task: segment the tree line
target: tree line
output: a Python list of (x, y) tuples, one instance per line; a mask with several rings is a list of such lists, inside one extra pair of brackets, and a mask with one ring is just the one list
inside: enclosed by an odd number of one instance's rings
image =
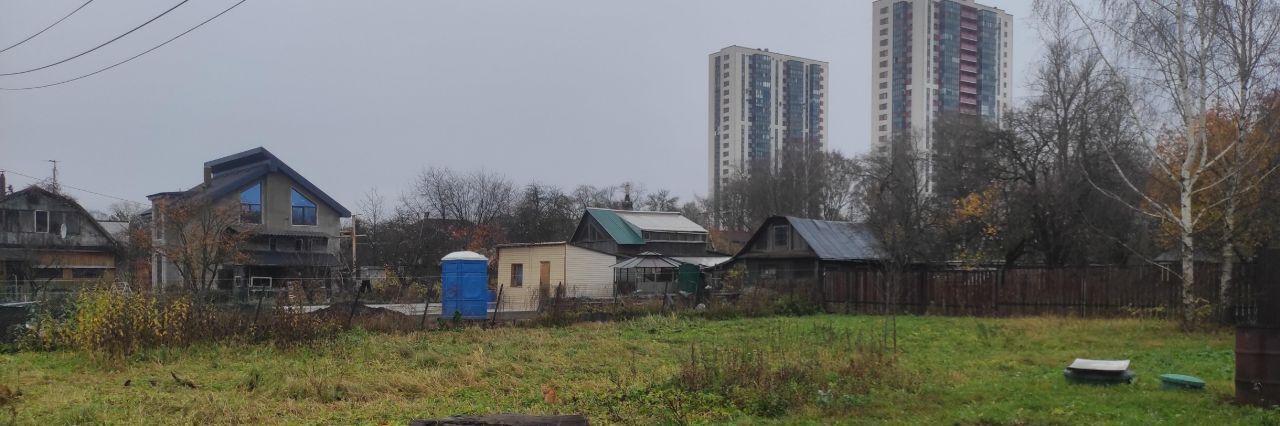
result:
[[(931, 147), (920, 149), (917, 135), (900, 135), (877, 152), (858, 158), (853, 215), (878, 231), (893, 264), (944, 261), (1039, 264), (1053, 266), (1148, 262), (1180, 278), (1184, 325), (1198, 321), (1195, 312), (1216, 311), (1225, 316), (1231, 304), (1233, 263), (1250, 259), (1276, 236), (1280, 187), (1275, 171), (1280, 167), (1280, 88), (1275, 77), (1280, 61), (1280, 8), (1275, 0), (1113, 0), (1088, 9), (1071, 0), (1038, 0), (1035, 5), (1044, 51), (1030, 80), (1031, 95), (997, 122), (946, 114), (937, 117)], [(1209, 306), (1191, 293), (1197, 261), (1220, 263), (1218, 306)]]

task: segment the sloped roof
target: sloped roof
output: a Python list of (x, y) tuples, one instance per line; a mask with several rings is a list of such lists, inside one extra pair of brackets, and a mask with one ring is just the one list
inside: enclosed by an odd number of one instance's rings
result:
[(821, 260), (872, 260), (884, 258), (883, 251), (878, 239), (867, 225), (853, 222), (831, 221), (802, 218), (786, 216), (786, 219), (805, 241)]
[(731, 257), (723, 256), (707, 256), (703, 257), (672, 257), (676, 260), (683, 263), (693, 264), (703, 268), (709, 268), (731, 260)]
[(615, 213), (635, 229), (642, 231), (681, 232), (690, 233), (707, 233), (706, 229), (688, 219), (678, 212), (621, 211)]
[(126, 235), (129, 227), (129, 222), (123, 221), (102, 220), (97, 223), (109, 234), (114, 238)]
[(683, 262), (662, 255), (654, 252), (645, 252), (633, 257), (622, 261), (612, 266), (612, 268), (621, 269), (648, 268), (678, 268)]
[(757, 238), (768, 238), (766, 233), (770, 224), (783, 219), (790, 224), (819, 259), (839, 261), (856, 260), (884, 260), (883, 250), (876, 236), (867, 225), (853, 222), (819, 220), (786, 216), (775, 216), (768, 219), (753, 233), (753, 237), (739, 251), (735, 258), (744, 254), (751, 250), (754, 242)]
[(686, 233), (707, 233), (706, 229), (686, 218), (678, 212), (658, 212), (617, 210), (597, 208), (588, 208), (586, 213), (593, 217), (618, 244), (644, 244), (643, 231), (650, 231)]
[(634, 230), (619, 216), (615, 210), (591, 208), (587, 208), (587, 213), (593, 217), (618, 244), (643, 244), (644, 241), (640, 234)]
[(216, 199), (238, 190), (272, 172), (282, 173), (327, 205), (342, 217), (351, 217), (350, 211), (264, 148), (258, 147), (204, 163), (211, 172), (211, 181), (206, 189), (202, 183), (185, 192), (179, 193), (160, 193), (151, 195), (150, 197), (165, 195), (191, 195), (202, 193), (212, 199)]
[(50, 191), (37, 185), (32, 185), (21, 190), (9, 193), (0, 198), (0, 203), (16, 198), (21, 195), (32, 193), (40, 194), (46, 197), (62, 202), (78, 211), (83, 217), (88, 219), (87, 222), (104, 236), (113, 242), (117, 240), (115, 235), (110, 232), (81, 205), (75, 200), (68, 196)]

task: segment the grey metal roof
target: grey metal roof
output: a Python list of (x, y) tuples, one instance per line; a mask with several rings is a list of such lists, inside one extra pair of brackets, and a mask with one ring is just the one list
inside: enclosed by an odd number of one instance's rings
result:
[(636, 256), (613, 265), (612, 268), (621, 269), (648, 268), (678, 268), (682, 263), (672, 258), (666, 257), (658, 253), (652, 252), (645, 252)]
[(233, 192), (238, 191), (269, 173), (276, 172), (284, 174), (338, 213), (340, 217), (350, 217), (350, 211), (264, 148), (259, 147), (204, 163), (205, 167), (209, 167), (211, 172), (211, 180), (208, 188), (204, 188), (202, 183), (185, 192), (174, 193), (172, 192), (153, 194), (148, 198), (159, 196), (196, 194), (203, 191), (206, 196), (216, 199)]
[(615, 211), (617, 215), (638, 231), (653, 231), (699, 233), (707, 233), (706, 229), (698, 225), (678, 212), (623, 211)]
[(731, 257), (723, 256), (709, 256), (705, 257), (673, 257), (673, 259), (683, 263), (692, 264), (705, 268), (713, 267), (732, 259)]
[(884, 259), (883, 250), (878, 240), (868, 225), (853, 222), (829, 221), (793, 217), (787, 216), (786, 219), (812, 249), (821, 260), (877, 260)]

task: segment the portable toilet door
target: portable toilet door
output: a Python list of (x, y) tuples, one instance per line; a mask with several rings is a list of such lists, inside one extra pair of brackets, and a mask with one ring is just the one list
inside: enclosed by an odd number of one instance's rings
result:
[(482, 255), (468, 251), (449, 253), (442, 260), (442, 319), (449, 320), (458, 314), (464, 319), (483, 319), (487, 317), (490, 294), (488, 287), (488, 259)]

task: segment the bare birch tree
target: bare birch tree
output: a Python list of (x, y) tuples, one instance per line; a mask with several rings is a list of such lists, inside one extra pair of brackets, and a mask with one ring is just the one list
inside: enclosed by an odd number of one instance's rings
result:
[[(1219, 307), (1225, 320), (1232, 302), (1232, 286), (1239, 234), (1238, 216), (1243, 208), (1243, 199), (1248, 193), (1256, 190), (1259, 182), (1271, 173), (1270, 169), (1259, 170), (1251, 165), (1268, 157), (1260, 154), (1270, 151), (1272, 132), (1264, 131), (1258, 134), (1254, 131), (1264, 114), (1274, 109), (1259, 105), (1266, 84), (1275, 77), (1277, 54), (1277, 41), (1280, 36), (1280, 8), (1274, 0), (1214, 0), (1211, 5), (1218, 19), (1214, 23), (1213, 33), (1220, 42), (1211, 75), (1223, 92), (1219, 98), (1235, 122), (1235, 138), (1228, 155), (1224, 157), (1219, 178), (1223, 180), (1221, 194), (1223, 200), (1222, 225), (1221, 267), (1219, 281)], [(1264, 140), (1249, 140), (1250, 133), (1265, 135)], [(1249, 171), (1261, 171), (1250, 175)]]
[[(1206, 173), (1230, 157), (1237, 145), (1232, 143), (1222, 147), (1212, 147), (1208, 142), (1206, 120), (1210, 104), (1219, 96), (1220, 84), (1214, 78), (1218, 50), (1223, 46), (1218, 32), (1223, 18), (1219, 0), (1103, 0), (1098, 11), (1088, 11), (1073, 0), (1058, 3), (1069, 8), (1081, 23), (1103, 63), (1112, 74), (1128, 76), (1131, 86), (1128, 113), (1143, 131), (1135, 133), (1149, 152), (1156, 178), (1171, 186), (1176, 197), (1162, 198), (1148, 188), (1139, 187), (1133, 170), (1125, 170), (1112, 155), (1109, 159), (1121, 178), (1120, 188), (1095, 187), (1117, 201), (1154, 219), (1171, 223), (1176, 228), (1180, 249), (1181, 300), (1183, 309), (1182, 324), (1188, 328), (1195, 323), (1202, 304), (1192, 292), (1195, 279), (1195, 257), (1198, 247), (1197, 234), (1207, 214), (1221, 207), (1225, 200), (1197, 203), (1197, 194), (1226, 182), (1226, 178), (1214, 179)], [(1133, 203), (1118, 194), (1122, 191), (1136, 194), (1141, 201)]]

